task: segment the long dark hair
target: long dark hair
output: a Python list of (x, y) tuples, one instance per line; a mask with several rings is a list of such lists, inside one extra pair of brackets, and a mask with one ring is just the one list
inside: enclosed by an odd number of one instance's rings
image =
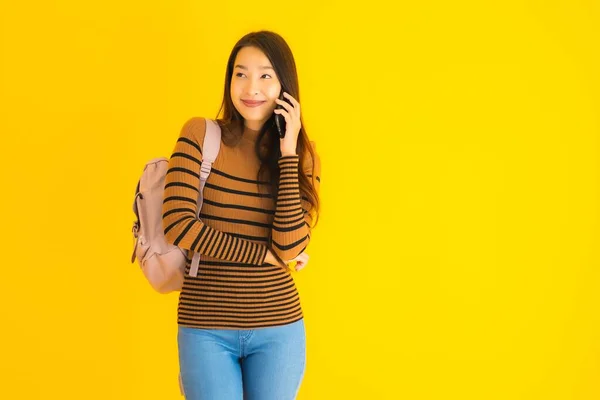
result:
[[(230, 94), (230, 90), (235, 60), (238, 52), (244, 47), (251, 46), (260, 49), (270, 61), (281, 84), (283, 90), (289, 93), (300, 103), (300, 95), (296, 65), (291, 49), (283, 38), (277, 33), (265, 30), (246, 34), (235, 44), (231, 52), (227, 63), (223, 99), (216, 120), (223, 126), (230, 124), (237, 125), (239, 129), (230, 131), (223, 129), (223, 140), (225, 144), (231, 145), (240, 140), (244, 124), (244, 119), (234, 106)], [(280, 145), (273, 114), (262, 126), (254, 150), (261, 161), (261, 165), (257, 175), (257, 181), (270, 182), (271, 194), (275, 195), (278, 190), (279, 174), (278, 159), (281, 155)], [(309, 211), (313, 216), (314, 228), (318, 220), (320, 205), (318, 194), (312, 185), (311, 180), (304, 172), (305, 152), (310, 153), (310, 159), (314, 160), (315, 155), (305, 128), (301, 114), (301, 126), (298, 138), (297, 151), (300, 161), (299, 176), (300, 196), (311, 205)], [(222, 110), (223, 117), (219, 118)], [(314, 179), (314, 172), (310, 173)]]

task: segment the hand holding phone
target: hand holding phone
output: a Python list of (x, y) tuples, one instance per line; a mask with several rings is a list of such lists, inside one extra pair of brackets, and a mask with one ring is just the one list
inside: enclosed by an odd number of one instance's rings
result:
[[(284, 139), (286, 131), (286, 126), (285, 117), (281, 114), (275, 114), (275, 121), (279, 135), (280, 139)], [(279, 99), (288, 102), (293, 108), (293, 105), (288, 99), (284, 97), (283, 92), (284, 94), (284, 90), (282, 89), (279, 96)], [(281, 104), (277, 104), (276, 109), (280, 109), (285, 110), (285, 109)]]

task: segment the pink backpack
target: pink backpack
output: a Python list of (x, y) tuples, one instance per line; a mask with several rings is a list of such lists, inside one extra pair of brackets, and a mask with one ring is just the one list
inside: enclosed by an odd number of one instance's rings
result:
[[(187, 250), (181, 248), (168, 243), (165, 239), (162, 222), (162, 209), (164, 194), (165, 177), (168, 168), (169, 160), (163, 156), (151, 160), (146, 163), (141, 177), (138, 182), (134, 199), (133, 210), (137, 218), (133, 225), (132, 231), (135, 241), (131, 262), (137, 261), (144, 275), (154, 290), (163, 294), (182, 290), (186, 262)], [(202, 195), (204, 186), (220, 148), (221, 138), (221, 130), (216, 121), (206, 118), (206, 132), (203, 144), (203, 159), (200, 171), (200, 184), (198, 202), (197, 217), (199, 217), (203, 199)], [(200, 253), (194, 253), (190, 272), (190, 276), (196, 276), (200, 258)]]

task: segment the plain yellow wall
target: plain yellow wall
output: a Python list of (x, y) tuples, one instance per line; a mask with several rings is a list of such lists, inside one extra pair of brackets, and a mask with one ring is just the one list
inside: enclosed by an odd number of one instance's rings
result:
[(145, 160), (170, 154), (183, 123), (192, 116), (215, 117), (221, 98), (227, 57), (235, 41), (251, 30), (272, 29), (286, 37), (295, 54), (300, 76), (301, 102), (307, 130), (322, 158), (322, 216), (308, 251), (311, 259), (305, 270), (295, 274), (306, 317), (309, 362), (298, 400), (359, 399), (544, 399), (600, 399), (599, 180), (600, 144), (599, 3), (563, 0), (548, 2), (414, 1), (394, 8), (386, 1), (338, 2), (191, 2), (3, 2), (0, 11), (1, 200), (3, 253), (1, 264), (0, 399), (177, 399), (176, 295), (155, 295), (130, 257), (133, 193)]

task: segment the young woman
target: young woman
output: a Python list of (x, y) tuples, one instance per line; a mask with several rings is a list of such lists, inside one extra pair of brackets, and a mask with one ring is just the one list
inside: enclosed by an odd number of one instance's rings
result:
[[(303, 267), (308, 259), (304, 251), (308, 245), (319, 214), (320, 159), (302, 124), (297, 73), (292, 51), (280, 35), (267, 31), (248, 33), (234, 46), (227, 64), (223, 102), (219, 111), (224, 116), (215, 119), (223, 131), (221, 147), (205, 185), (200, 219), (196, 218), (200, 166), (207, 121), (200, 117), (193, 117), (184, 124), (169, 162), (163, 206), (163, 227), (167, 241), (189, 251), (185, 279), (178, 306), (178, 344), (181, 379), (185, 397), (189, 400), (295, 400), (304, 374), (306, 358), (304, 319), (299, 297), (288, 264), (296, 260), (296, 269)], [(188, 276), (193, 251), (202, 255), (197, 276)], [(285, 136), (281, 139), (275, 121), (276, 115), (283, 116)], [(279, 100), (281, 93), (288, 102)]]

